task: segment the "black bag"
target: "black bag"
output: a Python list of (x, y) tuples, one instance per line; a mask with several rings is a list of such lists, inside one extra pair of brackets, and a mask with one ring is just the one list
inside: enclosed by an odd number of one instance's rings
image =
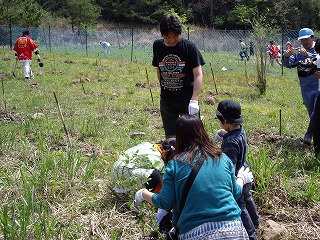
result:
[(172, 240), (178, 240), (178, 235), (175, 228), (173, 228), (175, 227), (171, 228), (167, 235), (167, 239)]
[(298, 77), (304, 77), (304, 78), (312, 75), (317, 72), (317, 65), (316, 65), (312, 63), (307, 63), (309, 64), (300, 64), (297, 68), (298, 73)]

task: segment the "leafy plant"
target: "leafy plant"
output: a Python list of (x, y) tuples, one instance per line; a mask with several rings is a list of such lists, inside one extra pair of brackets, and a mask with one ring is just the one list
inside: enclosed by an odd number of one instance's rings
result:
[(255, 47), (256, 51), (256, 67), (258, 83), (257, 86), (259, 90), (260, 94), (265, 94), (266, 90), (267, 82), (267, 75), (266, 77), (267, 69), (267, 60), (268, 56), (266, 53), (266, 48), (265, 43), (269, 42), (272, 31), (272, 29), (268, 23), (267, 23), (265, 18), (261, 17), (262, 18), (257, 18), (252, 21), (252, 26), (253, 30), (252, 37), (254, 40)]

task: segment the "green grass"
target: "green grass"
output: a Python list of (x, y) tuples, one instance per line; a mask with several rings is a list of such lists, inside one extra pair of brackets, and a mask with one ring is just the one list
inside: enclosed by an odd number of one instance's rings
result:
[[(22, 66), (18, 65), (16, 70), (17, 78), (12, 77), (14, 62), (11, 51), (2, 50), (0, 64), (0, 72), (4, 87), (4, 95), (0, 94), (1, 117), (0, 122), (0, 192), (1, 196), (0, 213), (0, 239), (137, 239), (155, 229), (153, 224), (155, 209), (147, 204), (143, 204), (144, 211), (151, 211), (151, 215), (137, 215), (130, 210), (133, 193), (126, 196), (117, 196), (112, 190), (112, 166), (121, 152), (143, 141), (156, 142), (164, 138), (159, 108), (159, 88), (155, 70), (151, 65), (151, 56), (147, 55), (142, 61), (136, 61), (136, 55), (133, 62), (125, 60), (120, 52), (106, 58), (101, 56), (87, 57), (78, 55), (42, 52), (45, 68), (39, 68), (34, 61), (32, 65), (37, 86), (23, 81)], [(302, 103), (299, 85), (295, 70), (284, 69), (283, 77), (280, 66), (268, 67), (266, 95), (259, 95), (255, 71), (254, 58), (247, 63), (247, 79), (244, 70), (244, 62), (239, 60), (238, 54), (203, 53), (205, 60), (203, 89), (200, 99), (201, 114), (204, 118), (205, 128), (213, 138), (219, 127), (219, 122), (214, 115), (217, 104), (211, 105), (206, 103), (207, 97), (214, 97), (219, 101), (223, 99), (230, 98), (240, 102), (243, 108), (244, 126), (247, 132), (249, 148), (248, 159), (255, 177), (255, 198), (261, 214), (274, 214), (278, 220), (288, 221), (288, 218), (280, 218), (278, 212), (284, 209), (289, 214), (291, 210), (288, 206), (292, 205), (311, 210), (319, 208), (319, 162), (314, 159), (312, 148), (303, 145), (299, 139), (303, 136), (308, 124), (307, 112)], [(72, 146), (68, 146), (68, 140), (61, 121), (53, 93), (56, 92), (67, 128), (71, 136)], [(149, 88), (143, 87), (147, 83), (146, 68), (149, 76), (154, 101), (152, 101)], [(133, 132), (146, 132), (145, 136), (135, 139), (129, 138)], [(218, 92), (216, 96), (210, 66), (211, 61)], [(32, 117), (37, 113), (45, 114), (39, 118)], [(228, 72), (220, 72), (221, 67), (226, 67)], [(292, 222), (299, 223), (296, 218), (291, 218)]]

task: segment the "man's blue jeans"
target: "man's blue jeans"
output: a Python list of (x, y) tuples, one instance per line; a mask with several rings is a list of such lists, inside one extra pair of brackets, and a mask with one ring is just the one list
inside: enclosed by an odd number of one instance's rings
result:
[(241, 219), (246, 230), (249, 236), (249, 240), (257, 240), (256, 232), (255, 228), (259, 226), (260, 221), (257, 209), (253, 199), (250, 191), (251, 189), (251, 184), (246, 184), (243, 186), (243, 190), (242, 195), (237, 201), (238, 204), (241, 209)]

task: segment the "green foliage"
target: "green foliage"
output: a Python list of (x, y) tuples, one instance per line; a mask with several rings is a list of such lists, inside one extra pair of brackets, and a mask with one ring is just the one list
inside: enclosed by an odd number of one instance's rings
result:
[(177, 17), (180, 21), (185, 32), (186, 31), (187, 31), (188, 26), (187, 28), (186, 24), (188, 20), (187, 17), (187, 15), (186, 14), (178, 15), (180, 14), (176, 13), (174, 9), (172, 8), (165, 14), (171, 14)]
[(53, 18), (55, 21), (50, 23), (54, 25), (61, 21), (60, 27), (67, 19), (72, 26), (94, 26), (98, 20), (110, 22), (120, 22), (152, 25), (157, 24), (163, 15), (171, 8), (180, 15), (185, 15), (188, 20), (187, 24), (192, 24), (217, 28), (222, 29), (246, 29), (251, 27), (250, 23), (246, 20), (264, 16), (274, 28), (299, 29), (306, 26), (315, 29), (320, 29), (320, 3), (316, 0), (301, 1), (275, 0), (267, 1), (255, 0), (247, 1), (243, 0), (231, 1), (226, 2), (222, 0), (185, 1), (177, 0), (164, 1), (158, 0), (136, 0), (132, 1), (128, 0), (123, 1), (119, 0), (98, 0), (94, 1), (90, 0), (72, 0), (68, 1), (62, 0), (0, 0), (0, 7), (2, 11), (0, 18), (3, 24), (8, 25), (12, 20), (12, 24), (23, 27), (37, 27), (44, 22), (49, 23)]
[(304, 205), (308, 205), (308, 203), (316, 203), (320, 201), (319, 190), (320, 192), (319, 179), (319, 173), (313, 173), (315, 174), (311, 174), (311, 176), (305, 175), (304, 176), (301, 180), (297, 178), (296, 185), (298, 186), (293, 186), (295, 187), (290, 189), (294, 189), (294, 191), (290, 193), (289, 198), (290, 199)]
[[(48, 24), (49, 26), (50, 20), (54, 19), (56, 15), (61, 16), (69, 20), (72, 27), (77, 26), (75, 27), (93, 26), (95, 25), (100, 15), (101, 9), (99, 5), (93, 4), (91, 0), (87, 0), (55, 1), (51, 3), (50, 1), (43, 1), (41, 6), (37, 1), (33, 0), (20, 0), (22, 1), (14, 0), (1, 0), (0, 5), (1, 9), (4, 9), (0, 18), (5, 25), (9, 25), (10, 24), (27, 28), (32, 27), (37, 27), (41, 25)], [(53, 24), (51, 21), (51, 25)]]
[(259, 90), (260, 94), (265, 94), (266, 91), (267, 81), (266, 73), (267, 69), (267, 62), (268, 56), (265, 49), (265, 44), (270, 41), (270, 38), (272, 33), (272, 29), (268, 23), (267, 22), (265, 18), (262, 17), (257, 19), (257, 18), (252, 21), (252, 26), (253, 30), (252, 37), (254, 41), (256, 54), (256, 64), (257, 78), (258, 82), (257, 86)]
[(116, 20), (120, 22), (128, 22), (132, 21), (136, 23), (157, 24), (166, 11), (169, 9), (169, 5), (167, 3), (160, 0), (155, 0), (149, 1), (145, 0), (125, 1), (118, 0), (116, 1), (112, 1), (111, 5), (112, 5), (111, 11), (112, 17)]
[(43, 17), (46, 13), (36, 1), (32, 0), (2, 0), (0, 3), (0, 8), (3, 9), (0, 18), (2, 24), (8, 25), (13, 24), (11, 25), (16, 25), (27, 28), (32, 27), (38, 27), (43, 19)]
[(100, 15), (101, 11), (100, 7), (94, 4), (93, 4), (91, 0), (70, 0), (65, 2), (65, 4), (61, 10), (61, 14), (68, 19), (69, 19), (73, 30), (74, 27), (79, 27), (94, 26), (96, 23), (96, 21)]
[(167, 14), (171, 14), (176, 16), (177, 17), (178, 17), (182, 24), (186, 24), (187, 22), (187, 18), (186, 14), (178, 15), (180, 14), (176, 13), (174, 9), (172, 7), (167, 13)]
[(231, 24), (238, 25), (236, 26), (241, 26), (242, 28), (246, 28), (251, 27), (250, 20), (255, 18), (257, 14), (255, 8), (250, 7), (246, 5), (238, 5), (233, 9), (231, 10), (228, 17), (227, 16), (227, 21)]
[(54, 229), (56, 223), (55, 219), (49, 219), (51, 213), (49, 203), (38, 198), (38, 197), (34, 183), (34, 178), (28, 177), (24, 169), (20, 168), (20, 172), (22, 185), (24, 192), (21, 197), (12, 203), (3, 205), (0, 212), (0, 216), (2, 232), (5, 239), (29, 239), (33, 238), (42, 239), (49, 239), (49, 235), (55, 234)]

